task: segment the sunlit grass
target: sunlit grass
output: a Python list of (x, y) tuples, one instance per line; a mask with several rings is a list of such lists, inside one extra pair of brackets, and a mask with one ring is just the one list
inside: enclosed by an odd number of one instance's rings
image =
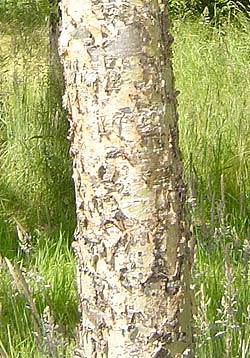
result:
[[(179, 23), (176, 27), (176, 38), (174, 50), (174, 61), (177, 86), (182, 93), (179, 97), (180, 129), (181, 146), (184, 158), (187, 178), (189, 182), (192, 175), (192, 194), (196, 196), (199, 209), (202, 205), (208, 219), (214, 214), (215, 225), (220, 225), (223, 218), (225, 224), (236, 226), (238, 230), (244, 232), (249, 222), (250, 208), (249, 204), (250, 186), (249, 172), (250, 160), (250, 132), (249, 121), (250, 99), (249, 35), (250, 25), (246, 20), (241, 28), (231, 24), (215, 28), (195, 22)], [(223, 207), (219, 204), (223, 201)]]
[(195, 272), (197, 310), (196, 315), (196, 324), (198, 328), (196, 351), (197, 358), (246, 357), (250, 355), (249, 335), (250, 331), (250, 321), (249, 250), (249, 220), (250, 208), (249, 204), (250, 188), (249, 168), (250, 164), (250, 128), (249, 124), (250, 96), (249, 56), (250, 52), (249, 37), (250, 23), (239, 13), (241, 25), (228, 23), (215, 28), (208, 23), (197, 21), (175, 22), (174, 67), (177, 87), (181, 92), (179, 99), (179, 111), (180, 143), (183, 155), (185, 173), (190, 197), (195, 199), (191, 208), (194, 228), (197, 241), (197, 250)]
[[(15, 260), (15, 265), (13, 260), (7, 261), (13, 265), (15, 276), (8, 266), (1, 264), (0, 300), (2, 309), (0, 331), (0, 351), (3, 356), (12, 357), (29, 357), (30, 352), (38, 357), (48, 350), (54, 351), (54, 355), (46, 355), (44, 356), (60, 357), (60, 354), (68, 352), (72, 353), (71, 349), (75, 344), (75, 336), (74, 329), (79, 320), (77, 308), (77, 296), (75, 282), (72, 278), (75, 276), (75, 260), (67, 242), (69, 241), (66, 236), (61, 234), (59, 237), (50, 238), (46, 237), (39, 237), (29, 257), (19, 252)], [(48, 322), (45, 313), (48, 308), (55, 326)], [(23, 286), (26, 283), (30, 289), (28, 295)], [(48, 335), (54, 334), (51, 340), (51, 347), (48, 343)], [(30, 303), (30, 299), (34, 302), (35, 310)], [(37, 312), (41, 318), (37, 319)]]
[(66, 139), (68, 126), (66, 116), (61, 107), (61, 100), (50, 75), (48, 67), (49, 60), (48, 47), (48, 31), (45, 25), (41, 30), (35, 29), (32, 35), (24, 31), (20, 33), (3, 36), (2, 51), (3, 62), (0, 72), (1, 79), (0, 98), (0, 126), (1, 130), (0, 139), (1, 146), (0, 151), (1, 160), (0, 165), (0, 199), (1, 203), (0, 211), (8, 220), (13, 216), (26, 221), (33, 229), (38, 226), (52, 229), (59, 225), (65, 225), (71, 231), (74, 216), (73, 191), (71, 183), (71, 174), (70, 161), (68, 153), (69, 144)]

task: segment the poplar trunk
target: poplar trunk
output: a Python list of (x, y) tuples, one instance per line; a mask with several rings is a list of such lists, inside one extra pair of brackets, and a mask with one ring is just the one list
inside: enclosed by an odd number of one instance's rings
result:
[(192, 255), (189, 233), (184, 224), (185, 188), (182, 179), (182, 168), (178, 144), (176, 104), (176, 95), (170, 58), (172, 38), (168, 33), (169, 19), (165, 1), (147, 0), (61, 0), (62, 30), (60, 38), (60, 51), (64, 69), (65, 87), (64, 103), (69, 113), (71, 149), (76, 200), (77, 226), (73, 246), (78, 258), (77, 279), (80, 298), (81, 324), (79, 335), (79, 346), (82, 356), (88, 358), (142, 358), (192, 357), (190, 275)]

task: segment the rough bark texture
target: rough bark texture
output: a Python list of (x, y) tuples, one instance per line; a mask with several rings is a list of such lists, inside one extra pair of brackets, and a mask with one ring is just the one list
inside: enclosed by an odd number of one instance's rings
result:
[(120, 358), (142, 357), (146, 358), (191, 357), (191, 346), (190, 261), (189, 239), (183, 219), (185, 189), (182, 180), (182, 169), (178, 145), (176, 101), (170, 57), (172, 37), (168, 33), (168, 15), (165, 2), (150, 0), (63, 0), (61, 4), (62, 16), (62, 31), (60, 41), (60, 48), (64, 69), (66, 91), (64, 101), (70, 115), (70, 136), (73, 161), (78, 226), (75, 235), (74, 247), (78, 258), (78, 284), (82, 316), (80, 338), (81, 356), (88, 358)]

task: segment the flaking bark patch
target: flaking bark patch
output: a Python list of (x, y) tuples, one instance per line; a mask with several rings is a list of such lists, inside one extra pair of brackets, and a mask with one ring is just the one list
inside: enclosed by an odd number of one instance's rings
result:
[(62, 16), (62, 27), (60, 50), (63, 63), (66, 92), (63, 100), (69, 112), (71, 149), (76, 196), (76, 207), (78, 223), (73, 246), (78, 258), (78, 286), (81, 303), (80, 307), (82, 314), (80, 337), (80, 344), (87, 358), (170, 357), (191, 357), (191, 314), (189, 288), (190, 264), (189, 236), (183, 225), (183, 213), (185, 190), (181, 177), (182, 169), (178, 145), (176, 96), (170, 59), (172, 38), (168, 34), (168, 16), (165, 3), (148, 1), (97, 1), (63, 0), (61, 4)]

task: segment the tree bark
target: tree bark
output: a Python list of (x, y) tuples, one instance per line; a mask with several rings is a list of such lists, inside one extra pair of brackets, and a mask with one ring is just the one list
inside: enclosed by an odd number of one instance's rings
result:
[(172, 37), (168, 34), (169, 22), (165, 2), (141, 0), (110, 1), (102, 0), (61, 0), (62, 30), (60, 40), (60, 51), (64, 68), (65, 88), (64, 103), (69, 112), (71, 149), (73, 164), (76, 199), (77, 227), (73, 246), (78, 258), (78, 285), (82, 317), (79, 344), (83, 358), (120, 358), (142, 357), (147, 358), (192, 357), (192, 344), (190, 282), (190, 274), (192, 258), (191, 239), (184, 223), (185, 188), (182, 179), (182, 168), (178, 144), (176, 100), (172, 67), (170, 62)]

